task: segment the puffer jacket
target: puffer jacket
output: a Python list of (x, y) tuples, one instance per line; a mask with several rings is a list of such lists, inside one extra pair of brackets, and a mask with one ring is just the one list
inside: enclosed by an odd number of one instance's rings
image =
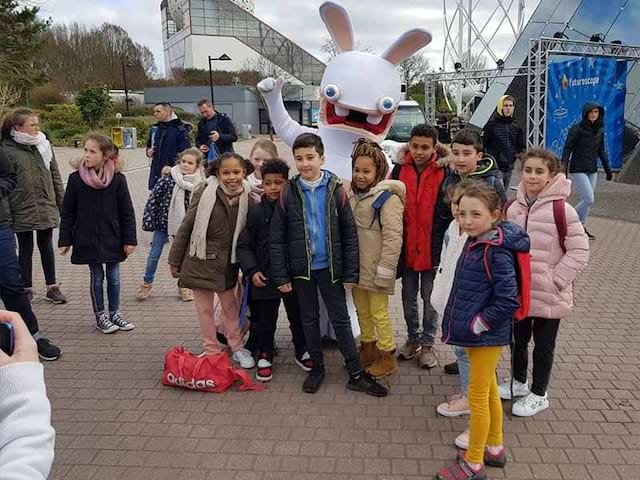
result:
[(496, 160), (498, 167), (501, 171), (508, 171), (512, 169), (519, 153), (523, 152), (526, 148), (525, 138), (523, 130), (515, 121), (513, 116), (507, 117), (503, 115), (503, 103), (508, 96), (505, 95), (500, 98), (497, 104), (495, 118), (488, 121), (483, 130), (483, 143), (485, 151)]
[[(515, 252), (528, 252), (530, 247), (528, 235), (521, 227), (507, 221), (499, 224), (497, 228), (479, 238), (468, 238), (464, 251), (457, 263), (453, 287), (446, 306), (442, 324), (442, 339), (444, 343), (468, 347), (509, 345), (511, 340), (512, 318), (519, 306), (517, 276), (515, 264)], [(492, 279), (487, 276), (486, 265), (490, 268)], [(485, 250), (488, 246), (487, 261), (485, 265)]]
[(438, 314), (439, 318), (442, 318), (453, 284), (457, 263), (464, 249), (468, 236), (466, 233), (462, 232), (459, 224), (457, 220), (453, 220), (445, 234), (442, 250), (441, 261), (436, 273), (430, 300), (431, 304)]
[[(166, 233), (168, 230), (168, 221), (169, 211), (174, 189), (176, 183), (168, 169), (162, 172), (162, 176), (156, 183), (153, 188), (145, 205), (142, 222), (142, 231), (152, 232), (158, 230)], [(185, 213), (189, 206), (191, 194), (190, 190), (185, 190), (184, 201)]]
[[(599, 157), (605, 171), (610, 173), (610, 165), (605, 143), (604, 120), (605, 110), (600, 104), (587, 102), (583, 108), (583, 117), (581, 122), (572, 126), (568, 133), (562, 155), (562, 161), (564, 165), (568, 165), (568, 173), (584, 173), (591, 174), (597, 172), (597, 161)], [(591, 123), (587, 117), (589, 111), (596, 108), (600, 110), (600, 115), (598, 119), (595, 123)]]
[[(310, 280), (312, 258), (309, 227), (304, 206), (304, 195), (299, 175), (291, 179), (284, 189), (272, 220), (270, 233), (271, 239), (270, 251), (271, 255), (271, 270), (272, 278), (276, 286), (282, 286), (294, 279)], [(326, 188), (325, 210), (326, 214), (326, 244), (332, 283), (339, 282), (357, 284), (359, 280), (359, 263), (358, 238), (354, 218), (341, 180), (331, 172), (323, 171), (329, 176)]]
[[(349, 201), (355, 219), (358, 236), (360, 267), (360, 276), (358, 286), (363, 289), (390, 295), (394, 294), (396, 274), (396, 270), (403, 243), (403, 215), (405, 196), (405, 186), (401, 181), (387, 180), (379, 183), (362, 195), (351, 194)], [(390, 192), (394, 194), (387, 198), (379, 211), (379, 219), (376, 215), (373, 205), (383, 192)]]
[(565, 202), (565, 210), (568, 228), (564, 243), (567, 253), (562, 250), (553, 212), (553, 202), (557, 199), (566, 200), (571, 193), (571, 182), (562, 174), (557, 174), (539, 195), (532, 205), (528, 205), (523, 182), (518, 185), (517, 200), (511, 205), (506, 213), (507, 219), (525, 228), (530, 237), (531, 247), (531, 303), (528, 316), (544, 318), (559, 319), (568, 315), (573, 307), (573, 283), (579, 272), (586, 267), (589, 257), (589, 241), (575, 210), (571, 205)]
[[(462, 177), (451, 165), (442, 183), (443, 197), (450, 198), (449, 194), (454, 190), (457, 184), (466, 179), (473, 180), (479, 180), (484, 182), (489, 186), (495, 188), (500, 198), (502, 204), (506, 203), (507, 198), (504, 186), (502, 182), (497, 176), (498, 168), (495, 160), (490, 154), (485, 154), (482, 159), (477, 163), (476, 171)], [(449, 208), (447, 211), (447, 225), (454, 219)]]
[(11, 138), (4, 138), (1, 145), (11, 164), (11, 167), (17, 176), (17, 185), (9, 197), (9, 211), (11, 219), (11, 228), (15, 233), (38, 230), (45, 230), (58, 227), (60, 222), (60, 214), (64, 197), (64, 187), (55, 155), (52, 159), (48, 170), (36, 147), (19, 144)]

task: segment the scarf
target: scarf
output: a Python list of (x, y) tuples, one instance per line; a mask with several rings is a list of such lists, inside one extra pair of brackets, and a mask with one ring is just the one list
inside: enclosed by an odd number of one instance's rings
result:
[(264, 190), (262, 184), (262, 179), (257, 178), (254, 172), (247, 177), (247, 181), (249, 182), (251, 189), (251, 195), (258, 203), (264, 193)]
[(83, 158), (79, 167), (79, 174), (83, 182), (88, 186), (95, 189), (100, 190), (106, 189), (112, 181), (115, 173), (115, 159), (111, 158), (106, 160), (98, 171), (94, 168), (88, 168)]
[(14, 141), (21, 145), (36, 146), (37, 149), (42, 159), (47, 170), (50, 170), (50, 165), (53, 158), (53, 152), (50, 144), (43, 132), (38, 132), (38, 134), (34, 136), (24, 132), (19, 132), (13, 129), (12, 128), (10, 134)]
[(242, 185), (242, 190), (238, 193), (232, 192), (228, 192), (215, 176), (211, 176), (206, 179), (207, 186), (203, 192), (197, 208), (193, 231), (191, 232), (189, 255), (202, 260), (206, 260), (207, 233), (210, 217), (213, 211), (217, 197), (217, 190), (219, 186), (228, 196), (239, 196), (239, 201), (238, 214), (233, 236), (230, 264), (237, 263), (236, 256), (236, 247), (238, 238), (240, 233), (245, 227), (247, 220), (250, 186), (249, 182), (245, 180)]
[(203, 179), (199, 169), (195, 174), (182, 174), (178, 165), (171, 167), (171, 175), (175, 183), (170, 202), (168, 214), (168, 234), (175, 236), (186, 213), (185, 203), (185, 191), (193, 192), (196, 187)]

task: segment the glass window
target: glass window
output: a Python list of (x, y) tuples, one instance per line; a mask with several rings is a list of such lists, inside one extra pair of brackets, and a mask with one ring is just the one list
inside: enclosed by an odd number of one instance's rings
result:
[(192, 28), (192, 33), (198, 35), (203, 35), (207, 34), (205, 27), (197, 25), (193, 25)]
[(628, 0), (609, 0), (605, 1), (599, 0), (583, 0), (573, 17), (569, 22), (569, 26), (574, 30), (569, 36), (574, 39), (588, 40), (591, 35), (598, 33), (606, 33), (618, 15), (620, 9)]

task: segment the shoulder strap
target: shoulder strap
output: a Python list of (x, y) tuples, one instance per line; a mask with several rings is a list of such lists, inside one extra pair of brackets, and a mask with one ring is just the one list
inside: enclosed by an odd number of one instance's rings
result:
[(484, 248), (483, 256), (483, 260), (485, 271), (490, 282), (492, 281), (492, 277), (490, 265), (490, 258), (489, 254), (490, 246), (489, 244), (486, 244)]
[(508, 210), (513, 203), (514, 203), (516, 199), (514, 198), (508, 200), (506, 200), (508, 201), (504, 204), (502, 212), (503, 219), (507, 220), (507, 214)]
[(384, 204), (394, 193), (387, 190), (383, 190), (373, 203), (372, 206), (374, 210), (374, 218), (372, 221), (371, 226), (377, 219), (382, 229), (381, 214), (381, 209)]
[(566, 254), (565, 239), (568, 233), (568, 227), (566, 215), (565, 203), (565, 199), (557, 199), (553, 201), (553, 210), (554, 220), (559, 237), (560, 245), (564, 254), (565, 252)]

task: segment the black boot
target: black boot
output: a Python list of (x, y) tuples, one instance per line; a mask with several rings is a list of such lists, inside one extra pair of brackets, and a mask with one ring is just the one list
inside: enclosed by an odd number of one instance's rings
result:
[(596, 237), (588, 231), (584, 226), (583, 224), (584, 230), (589, 240), (595, 240)]
[(379, 383), (370, 375), (366, 371), (361, 371), (359, 374), (351, 375), (347, 384), (347, 388), (354, 391), (362, 392), (375, 397), (384, 397), (388, 395), (388, 389)]
[(316, 393), (319, 389), (325, 377), (325, 372), (324, 368), (321, 364), (320, 366), (314, 366), (308, 375), (303, 384), (303, 391), (306, 393)]
[(444, 370), (446, 374), (451, 375), (459, 375), (459, 368), (457, 362), (454, 362), (447, 364), (444, 366)]

